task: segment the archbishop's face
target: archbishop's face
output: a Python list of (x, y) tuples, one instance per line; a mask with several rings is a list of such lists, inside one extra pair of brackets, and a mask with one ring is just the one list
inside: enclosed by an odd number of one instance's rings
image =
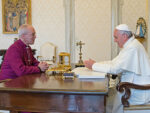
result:
[(34, 28), (33, 27), (29, 27), (26, 34), (23, 36), (25, 36), (24, 39), (26, 43), (26, 44), (30, 45), (34, 44), (35, 39), (36, 37), (36, 33)]

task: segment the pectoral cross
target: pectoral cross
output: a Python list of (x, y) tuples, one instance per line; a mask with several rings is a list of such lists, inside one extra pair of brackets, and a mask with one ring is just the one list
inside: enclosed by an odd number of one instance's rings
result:
[(77, 47), (78, 45), (80, 49), (79, 55), (79, 59), (78, 63), (79, 65), (83, 65), (82, 55), (81, 48), (82, 50), (82, 45), (84, 45), (86, 44), (81, 42), (83, 41), (80, 41), (76, 43)]

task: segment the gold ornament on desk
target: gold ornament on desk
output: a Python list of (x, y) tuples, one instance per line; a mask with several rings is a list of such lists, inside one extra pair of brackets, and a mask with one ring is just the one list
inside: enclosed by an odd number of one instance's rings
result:
[(79, 60), (77, 64), (76, 63), (75, 67), (84, 67), (84, 64), (82, 58), (82, 50), (81, 52), (82, 48), (83, 47), (81, 46), (86, 44), (81, 42), (83, 41), (80, 41), (76, 43), (76, 46), (79, 46), (80, 51), (79, 54)]
[(61, 52), (59, 55), (59, 64), (63, 65), (64, 67), (71, 68), (70, 61), (70, 54), (65, 52)]
[(58, 64), (54, 67), (52, 67), (45, 72), (48, 74), (62, 73), (67, 72), (71, 70), (70, 59), (70, 54), (65, 52), (61, 52), (59, 55), (59, 60)]

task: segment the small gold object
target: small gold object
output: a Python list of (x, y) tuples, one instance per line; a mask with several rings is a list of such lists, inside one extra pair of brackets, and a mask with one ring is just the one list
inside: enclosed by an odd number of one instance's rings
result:
[(64, 79), (72, 79), (73, 81), (74, 77), (74, 72), (68, 71), (69, 72), (64, 72), (62, 78), (62, 79), (66, 80)]
[(71, 70), (70, 59), (70, 54), (65, 52), (61, 52), (59, 55), (59, 61), (57, 66), (53, 67), (52, 67), (45, 72), (48, 74), (62, 73), (67, 72)]
[(67, 67), (71, 68), (70, 61), (70, 54), (65, 52), (61, 52), (59, 55), (59, 64), (64, 65), (62, 66)]

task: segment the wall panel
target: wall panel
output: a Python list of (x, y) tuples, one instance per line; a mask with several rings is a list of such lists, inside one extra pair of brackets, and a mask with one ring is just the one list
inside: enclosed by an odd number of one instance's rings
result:
[[(83, 47), (83, 59), (94, 58), (96, 61), (107, 60), (111, 58), (111, 0), (75, 0), (75, 38), (77, 42), (81, 40), (86, 44)], [(79, 47), (75, 47), (77, 48), (76, 54), (76, 58), (78, 59)]]

